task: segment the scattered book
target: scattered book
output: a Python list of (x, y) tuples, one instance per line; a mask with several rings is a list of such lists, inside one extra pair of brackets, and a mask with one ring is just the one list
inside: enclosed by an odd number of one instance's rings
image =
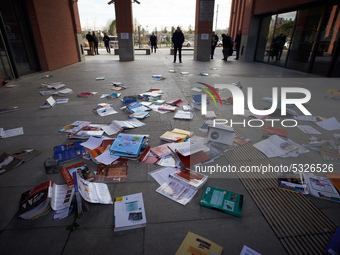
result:
[(187, 254), (196, 255), (221, 255), (224, 248), (215, 243), (205, 238), (195, 234), (191, 232), (188, 232), (188, 233), (178, 249), (175, 255), (183, 255)]
[(114, 231), (120, 231), (133, 229), (147, 226), (146, 225), (146, 217), (143, 198), (142, 193), (133, 194), (121, 197), (116, 197), (114, 204)]
[(209, 186), (207, 186), (200, 202), (200, 206), (201, 206), (219, 211), (228, 214), (238, 217), (241, 217), (242, 215), (243, 196), (244, 195), (233, 192)]
[(272, 135), (277, 135), (284, 139), (287, 138), (287, 130), (285, 129), (277, 128), (269, 126), (264, 126), (263, 129), (262, 139), (265, 139)]
[(51, 210), (51, 200), (53, 181), (47, 181), (23, 193), (21, 196), (18, 214), (19, 217), (25, 219), (33, 219), (46, 214)]
[[(34, 219), (40, 216), (47, 214), (52, 208), (55, 212), (54, 213), (53, 220), (55, 220), (67, 217), (73, 198), (74, 193), (74, 189), (70, 188), (66, 185), (56, 185), (51, 181), (47, 181), (23, 193), (21, 197), (20, 202), (18, 213), (18, 217), (25, 219)], [(64, 210), (67, 213), (63, 213)], [(63, 216), (60, 215), (63, 214)]]
[(310, 190), (310, 194), (318, 198), (326, 199), (330, 201), (340, 202), (340, 195), (336, 188), (334, 186), (332, 182), (329, 178), (320, 176), (317, 176), (311, 173), (304, 173), (304, 176)]
[(71, 139), (71, 138), (80, 139), (87, 139), (91, 136), (100, 138), (104, 134), (104, 130), (102, 128), (103, 125), (99, 124), (90, 124), (88, 125), (83, 127), (82, 129), (75, 133), (72, 133), (68, 134), (68, 138)]
[(120, 156), (123, 154), (126, 156), (134, 157), (138, 156), (144, 144), (146, 137), (145, 135), (124, 134), (120, 133), (112, 144), (110, 148), (111, 154), (115, 155)]
[(184, 140), (188, 138), (188, 135), (186, 134), (180, 133), (169, 131), (168, 131), (162, 135), (161, 134), (160, 139), (167, 142), (175, 142), (179, 143), (184, 141)]
[(66, 184), (70, 187), (72, 187), (74, 184), (73, 176), (73, 172), (77, 172), (81, 178), (86, 179), (84, 180), (90, 181), (94, 179), (94, 174), (89, 170), (87, 166), (84, 162), (80, 162), (80, 163), (75, 164), (61, 169), (61, 172), (66, 182)]
[(23, 161), (22, 159), (16, 156), (8, 154), (8, 153), (5, 152), (0, 155), (0, 175), (1, 175), (11, 170), (20, 165)]
[(327, 177), (331, 180), (333, 184), (337, 189), (340, 194), (340, 174), (338, 173), (332, 173), (328, 172), (330, 173), (326, 173)]
[(84, 147), (80, 145), (81, 141), (77, 141), (77, 142), (67, 144), (56, 146), (54, 148), (54, 159), (60, 161), (58, 162), (63, 162), (77, 158), (84, 156), (86, 153), (85, 149)]
[(187, 203), (191, 201), (194, 196), (197, 192), (197, 190), (193, 188), (191, 188), (179, 182), (170, 179), (161, 185), (156, 191), (158, 193), (180, 204), (185, 206)]
[(76, 121), (72, 123), (68, 125), (67, 125), (57, 131), (61, 132), (72, 133), (76, 133), (82, 129), (86, 126), (87, 126), (92, 122), (86, 121)]
[(56, 104), (56, 103), (55, 99), (51, 96), (45, 100), (44, 104), (39, 107), (42, 108), (50, 108), (55, 106)]
[(178, 110), (174, 116), (175, 119), (186, 119), (191, 120), (193, 118), (194, 114), (192, 111), (190, 111)]
[(291, 172), (285, 173), (286, 172), (281, 172), (277, 174), (278, 178), (278, 187), (283, 190), (286, 190), (302, 194), (310, 194), (309, 189), (306, 181), (305, 181), (303, 173), (295, 173)]
[(323, 144), (320, 151), (322, 159), (326, 161), (337, 163), (340, 163), (340, 153), (339, 148), (335, 144), (333, 140), (331, 140), (324, 144)]
[(207, 180), (208, 178), (208, 176), (202, 174), (191, 170), (186, 168), (182, 168), (184, 169), (177, 169), (173, 171), (175, 172), (170, 173), (169, 176), (170, 178), (175, 180), (179, 182), (195, 189), (198, 189), (202, 187)]
[(94, 178), (94, 182), (104, 183), (119, 182), (125, 182), (127, 179), (127, 169), (128, 163), (126, 159), (118, 159), (111, 164), (109, 165), (99, 165), (97, 166), (97, 170)]
[(2, 108), (0, 109), (0, 113), (5, 113), (14, 111), (19, 110), (19, 106), (11, 106), (13, 107), (8, 107)]

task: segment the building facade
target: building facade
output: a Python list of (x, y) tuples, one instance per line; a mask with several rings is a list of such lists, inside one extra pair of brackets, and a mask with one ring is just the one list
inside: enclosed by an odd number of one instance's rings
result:
[(84, 54), (79, 16), (77, 2), (77, 0), (60, 0), (56, 1), (36, 0), (2, 0), (0, 6), (0, 85), (4, 81), (20, 77), (33, 72), (42, 71), (49, 71), (78, 62), (84, 59)]
[(301, 71), (331, 77), (340, 77), (340, 53), (339, 36), (340, 20), (339, 9), (340, 5), (339, 1), (301, 0), (272, 1), (262, 0), (233, 0), (232, 4), (229, 28), (229, 34), (234, 38), (240, 29), (242, 33), (241, 52), (240, 57), (249, 61), (256, 61), (270, 64)]

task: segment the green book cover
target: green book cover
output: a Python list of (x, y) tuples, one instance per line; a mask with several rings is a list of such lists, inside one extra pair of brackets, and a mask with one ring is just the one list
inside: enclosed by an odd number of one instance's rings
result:
[(207, 186), (200, 202), (200, 206), (206, 207), (212, 209), (228, 214), (238, 217), (242, 216), (243, 195), (233, 192), (213, 187), (209, 186)]

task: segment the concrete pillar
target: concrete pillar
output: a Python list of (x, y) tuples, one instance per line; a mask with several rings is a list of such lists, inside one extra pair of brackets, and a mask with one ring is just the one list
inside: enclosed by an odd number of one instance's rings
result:
[(134, 44), (133, 27), (132, 0), (115, 0), (115, 8), (116, 22), (118, 38), (119, 52), (119, 57), (120, 61), (134, 61)]
[(196, 0), (196, 5), (195, 28), (195, 43), (194, 56), (194, 60), (201, 61), (210, 61), (211, 43), (211, 37), (213, 24), (214, 8), (214, 0)]

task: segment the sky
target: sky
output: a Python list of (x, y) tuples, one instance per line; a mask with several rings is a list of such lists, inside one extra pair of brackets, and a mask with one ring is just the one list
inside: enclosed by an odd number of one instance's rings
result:
[[(195, 20), (195, 16), (196, 0), (138, 0), (141, 4), (134, 3), (132, 4), (133, 12), (133, 18), (145, 29), (149, 32), (155, 31), (155, 27), (159, 31), (166, 27), (170, 31), (172, 26), (176, 27), (179, 25), (183, 30), (187, 30), (190, 24), (194, 30)], [(78, 5), (80, 18), (82, 29), (103, 30), (111, 21), (115, 19), (115, 15), (114, 4), (108, 5), (109, 0), (78, 0)], [(231, 0), (215, 0), (215, 11), (213, 29), (214, 31), (216, 27), (216, 14), (217, 16), (217, 29), (226, 29), (229, 25), (229, 21), (231, 4)], [(218, 6), (218, 13), (217, 10), (217, 4)]]

